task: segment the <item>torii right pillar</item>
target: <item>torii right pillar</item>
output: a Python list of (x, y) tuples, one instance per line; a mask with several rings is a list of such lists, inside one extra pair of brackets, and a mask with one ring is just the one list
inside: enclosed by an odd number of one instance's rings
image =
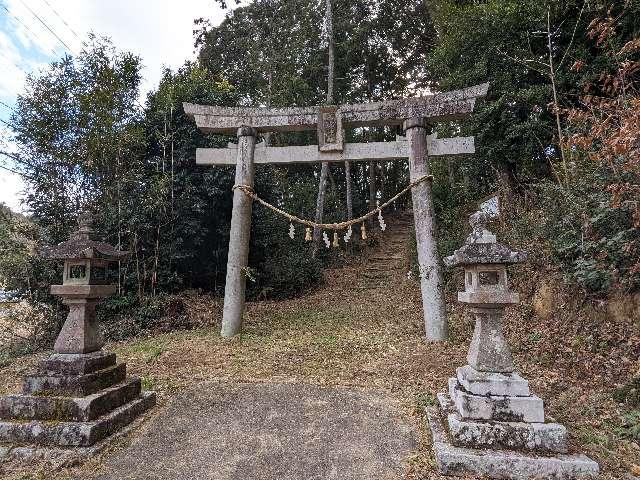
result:
[[(441, 263), (437, 248), (437, 241), (431, 182), (427, 181), (418, 184), (412, 188), (412, 197), (417, 251), (420, 274), (421, 292), (422, 296), (426, 337), (427, 341), (445, 341), (448, 337), (448, 324), (442, 284), (443, 280)], [(431, 128), (424, 118), (412, 118), (405, 121), (403, 125), (409, 146), (409, 160), (410, 180), (413, 181), (429, 173), (429, 162), (427, 144), (427, 134), (431, 133)]]

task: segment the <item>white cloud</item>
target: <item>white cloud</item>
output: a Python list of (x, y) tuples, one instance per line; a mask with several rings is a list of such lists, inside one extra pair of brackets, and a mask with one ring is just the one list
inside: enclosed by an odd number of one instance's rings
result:
[[(117, 48), (122, 51), (129, 51), (141, 57), (144, 66), (142, 90), (144, 94), (157, 86), (164, 65), (175, 69), (193, 57), (193, 20), (202, 17), (217, 25), (223, 18), (225, 13), (211, 0), (3, 0), (12, 14), (0, 10), (0, 15), (7, 17), (4, 26), (7, 31), (0, 33), (0, 100), (11, 104), (24, 85), (25, 71), (29, 72), (56, 58), (52, 52), (62, 55), (65, 50), (60, 41), (68, 45), (74, 55), (78, 53), (89, 32), (110, 37)], [(19, 192), (25, 187), (19, 176), (3, 170), (0, 174), (0, 201), (20, 211)], [(59, 41), (35, 16), (39, 17), (60, 37)]]
[(21, 203), (22, 194), (21, 193), (25, 186), (22, 178), (18, 175), (4, 170), (0, 176), (0, 202), (6, 204), (11, 210), (16, 212), (25, 213), (26, 211), (24, 207)]
[[(155, 87), (161, 75), (163, 65), (176, 68), (183, 64), (185, 60), (193, 58), (193, 20), (200, 17), (208, 18), (215, 24), (220, 23), (225, 13), (211, 0), (192, 0), (186, 1), (164, 0), (146, 0), (142, 1), (120, 0), (70, 0), (54, 3), (48, 0), (71, 27), (84, 40), (89, 32), (111, 37), (117, 48), (135, 53), (141, 57), (144, 65), (143, 76), (143, 90), (147, 91)], [(52, 14), (48, 18), (58, 26), (57, 31), (66, 33), (79, 47), (79, 42), (59, 18)], [(43, 0), (27, 0), (31, 2), (43, 2)]]

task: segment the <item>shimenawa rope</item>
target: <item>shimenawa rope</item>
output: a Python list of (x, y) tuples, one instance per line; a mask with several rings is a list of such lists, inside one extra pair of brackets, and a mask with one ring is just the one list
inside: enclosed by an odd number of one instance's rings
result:
[(294, 222), (314, 228), (330, 230), (343, 230), (351, 226), (361, 223), (377, 214), (392, 203), (405, 194), (416, 185), (425, 181), (433, 181), (433, 175), (424, 175), (408, 184), (405, 188), (383, 204), (363, 216), (350, 220), (338, 223), (317, 223), (310, 220), (303, 219), (289, 213), (267, 202), (259, 197), (255, 192), (253, 188), (247, 185), (234, 185), (232, 190), (238, 189), (250, 198), (277, 213), (287, 218), (290, 222)]

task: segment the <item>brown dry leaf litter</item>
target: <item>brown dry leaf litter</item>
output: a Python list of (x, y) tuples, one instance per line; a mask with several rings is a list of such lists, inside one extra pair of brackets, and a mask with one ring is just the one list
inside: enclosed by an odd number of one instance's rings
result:
[[(200, 382), (296, 382), (353, 387), (382, 391), (399, 399), (405, 413), (416, 425), (421, 434), (420, 447), (407, 461), (406, 479), (440, 479), (430, 451), (430, 436), (422, 414), (423, 407), (434, 402), (435, 393), (445, 390), (447, 379), (464, 363), (472, 326), (455, 300), (454, 286), (448, 291), (452, 341), (439, 344), (427, 344), (423, 338), (421, 298), (418, 285), (406, 279), (407, 232), (411, 225), (404, 217), (392, 223), (377, 248), (366, 261), (326, 271), (324, 286), (299, 299), (248, 303), (243, 337), (232, 340), (222, 340), (218, 335), (221, 312), (219, 301), (191, 297), (188, 303), (194, 314), (213, 317), (210, 326), (197, 330), (165, 334), (108, 345), (128, 366), (130, 373), (141, 376), (145, 387), (159, 392), (159, 405), (151, 415), (159, 415), (175, 394)], [(620, 439), (614, 432), (620, 421), (620, 407), (612, 400), (611, 393), (616, 384), (638, 369), (638, 326), (631, 320), (605, 323), (577, 306), (569, 294), (558, 293), (553, 300), (558, 304), (545, 321), (535, 315), (530, 301), (536, 289), (531, 279), (540, 275), (524, 266), (516, 289), (522, 293), (523, 304), (509, 311), (507, 323), (507, 334), (513, 347), (517, 365), (531, 383), (533, 390), (545, 400), (548, 414), (567, 426), (571, 435), (571, 450), (587, 453), (602, 465), (602, 480), (619, 480), (632, 469), (640, 456), (639, 444)], [(3, 392), (18, 391), (21, 376), (32, 368), (44, 354), (20, 359), (0, 371)], [(73, 478), (99, 471), (101, 461), (99, 457), (79, 467), (54, 474), (43, 470), (26, 477), (17, 472), (10, 478)]]

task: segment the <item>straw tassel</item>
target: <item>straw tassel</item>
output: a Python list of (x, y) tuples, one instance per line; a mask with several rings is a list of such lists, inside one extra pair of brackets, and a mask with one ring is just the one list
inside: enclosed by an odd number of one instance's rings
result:
[(338, 233), (336, 232), (334, 232), (333, 241), (333, 247), (335, 248), (339, 247), (339, 242)]
[(365, 222), (363, 222), (361, 228), (361, 236), (362, 240), (366, 240), (368, 238), (367, 235)]
[(305, 231), (305, 241), (308, 242), (312, 241), (312, 229), (309, 227), (307, 227)]

